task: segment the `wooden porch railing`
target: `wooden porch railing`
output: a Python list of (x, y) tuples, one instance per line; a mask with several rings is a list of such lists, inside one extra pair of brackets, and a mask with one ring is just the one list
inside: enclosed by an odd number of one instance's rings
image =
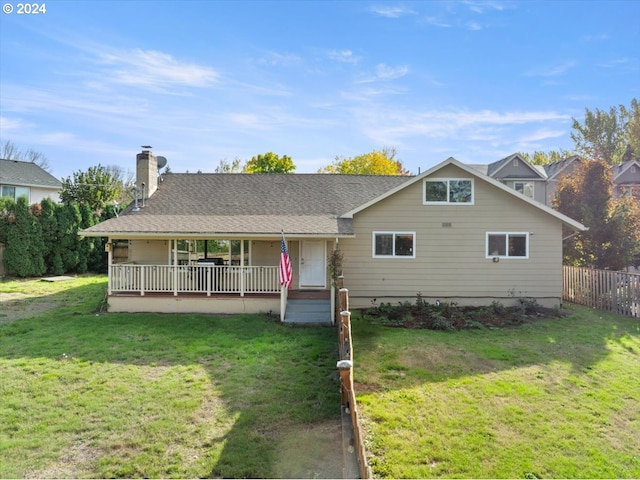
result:
[(149, 293), (172, 293), (176, 295), (183, 293), (201, 293), (206, 295), (228, 293), (238, 294), (242, 296), (248, 293), (280, 293), (280, 286), (278, 278), (278, 266), (237, 266), (193, 265), (187, 266), (157, 265), (115, 264), (110, 266), (109, 275), (109, 294), (116, 293), (138, 293), (142, 295)]

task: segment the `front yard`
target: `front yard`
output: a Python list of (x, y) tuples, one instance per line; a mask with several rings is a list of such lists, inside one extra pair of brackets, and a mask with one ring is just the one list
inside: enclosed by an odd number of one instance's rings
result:
[[(14, 281), (0, 283), (0, 477), (155, 477), (342, 477), (336, 330), (327, 328), (287, 328), (267, 316), (232, 316), (121, 314), (96, 313), (104, 298), (105, 277), (85, 277), (66, 282)], [(367, 437), (370, 460), (375, 477), (574, 478), (640, 478), (640, 324), (637, 320), (575, 306), (568, 318), (538, 320), (512, 327), (447, 332), (374, 326), (354, 312), (352, 316), (356, 391)]]
[(639, 320), (573, 306), (574, 313), (568, 318), (538, 320), (515, 327), (448, 332), (395, 328), (373, 325), (354, 314), (353, 325), (355, 389), (365, 429), (373, 474), (377, 477), (406, 478), (640, 478), (640, 324)]
[(0, 284), (0, 478), (28, 477), (91, 478), (134, 477), (160, 478), (211, 477), (341, 477), (342, 463), (336, 330), (327, 328), (288, 328), (265, 316), (231, 316), (116, 314), (96, 314), (106, 288), (106, 277), (84, 277), (67, 282), (11, 281)]

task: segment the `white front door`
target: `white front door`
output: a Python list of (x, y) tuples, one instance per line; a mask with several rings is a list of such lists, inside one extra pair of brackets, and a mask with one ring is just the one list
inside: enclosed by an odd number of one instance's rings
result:
[(318, 241), (314, 240), (312, 241), (302, 240), (300, 246), (299, 284), (299, 288), (326, 288), (326, 243), (324, 240)]

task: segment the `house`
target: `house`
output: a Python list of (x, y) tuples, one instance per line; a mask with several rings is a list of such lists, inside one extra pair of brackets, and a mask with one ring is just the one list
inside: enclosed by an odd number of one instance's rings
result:
[[(286, 320), (293, 302), (310, 297), (330, 300), (333, 287), (329, 278), (328, 255), (338, 247), (343, 257), (342, 266), (352, 308), (368, 307), (374, 302), (414, 301), (419, 292), (426, 301), (454, 301), (461, 304), (515, 303), (519, 296), (535, 297), (544, 306), (557, 307), (561, 301), (563, 231), (584, 232), (585, 226), (452, 158), (414, 177), (313, 174), (158, 174), (157, 157), (147, 150), (137, 155), (137, 186), (144, 194), (118, 216), (82, 231), (82, 235), (108, 237), (108, 302), (110, 311), (193, 312), (223, 313), (272, 312)], [(282, 289), (277, 278), (283, 231), (294, 271), (291, 290)]]
[[(513, 154), (490, 164), (482, 165), (469, 165), (482, 173), (535, 200), (548, 205), (552, 205), (560, 179), (572, 174), (584, 161), (578, 156), (572, 156), (557, 162), (544, 165), (535, 165), (530, 163), (519, 154)], [(619, 164), (611, 166), (612, 177), (614, 186), (613, 191), (614, 197), (633, 196), (640, 199), (640, 163), (637, 158), (631, 156), (631, 159)]]
[(55, 202), (59, 202), (62, 188), (62, 184), (59, 180), (35, 163), (15, 160), (0, 159), (0, 196), (5, 197), (10, 197), (16, 200), (22, 196), (26, 197), (29, 205), (40, 202), (45, 198), (49, 198)]
[(548, 179), (545, 170), (542, 166), (531, 164), (519, 154), (516, 153), (497, 161), (487, 165), (469, 165), (486, 175), (501, 182), (509, 187), (530, 198), (538, 201), (547, 204), (547, 183)]
[(614, 186), (614, 197), (632, 196), (640, 200), (640, 161), (635, 156), (629, 160), (613, 166), (612, 170)]

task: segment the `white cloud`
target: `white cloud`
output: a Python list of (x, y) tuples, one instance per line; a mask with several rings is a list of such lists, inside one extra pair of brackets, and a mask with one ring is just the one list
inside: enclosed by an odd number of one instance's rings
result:
[(527, 143), (532, 142), (536, 142), (553, 138), (557, 138), (562, 137), (567, 135), (567, 131), (558, 129), (554, 130), (546, 128), (542, 128), (534, 131), (523, 136), (519, 137), (519, 142)]
[(213, 85), (218, 81), (220, 76), (218, 72), (209, 67), (181, 61), (168, 54), (162, 52), (151, 50), (134, 49), (134, 50), (109, 53), (99, 53), (99, 61), (109, 67), (105, 72), (107, 76), (117, 83), (155, 88), (182, 87), (205, 87)]
[(297, 65), (301, 63), (302, 59), (298, 55), (287, 53), (281, 53), (270, 51), (272, 52), (266, 52), (268, 53), (257, 62), (264, 65), (273, 66), (288, 66)]
[(448, 28), (452, 27), (452, 24), (448, 22), (437, 17), (429, 16), (427, 17), (423, 17), (422, 20), (425, 23), (432, 26), (444, 28)]
[(371, 6), (368, 10), (380, 16), (388, 18), (398, 18), (402, 16), (409, 15), (413, 15), (417, 13), (413, 10), (403, 6), (396, 6), (392, 7), (386, 6)]
[(484, 1), (472, 0), (467, 0), (463, 2), (471, 11), (475, 13), (482, 14), (488, 10), (501, 11), (509, 8), (509, 4), (505, 2), (501, 2), (488, 0)]
[(567, 61), (560, 64), (555, 65), (551, 66), (541, 67), (534, 68), (524, 73), (525, 76), (542, 77), (549, 77), (563, 75), (571, 69), (577, 65), (575, 61)]
[(614, 59), (608, 62), (601, 63), (597, 64), (598, 67), (605, 68), (614, 68), (627, 65), (631, 63), (631, 60), (627, 58), (617, 58), (619, 59)]
[(332, 60), (344, 63), (349, 63), (354, 64), (359, 63), (362, 57), (355, 56), (351, 50), (331, 50), (328, 54), (329, 58)]
[(405, 66), (392, 67), (385, 64), (378, 64), (376, 67), (376, 75), (378, 79), (385, 80), (392, 80), (403, 77), (409, 73), (409, 67)]

